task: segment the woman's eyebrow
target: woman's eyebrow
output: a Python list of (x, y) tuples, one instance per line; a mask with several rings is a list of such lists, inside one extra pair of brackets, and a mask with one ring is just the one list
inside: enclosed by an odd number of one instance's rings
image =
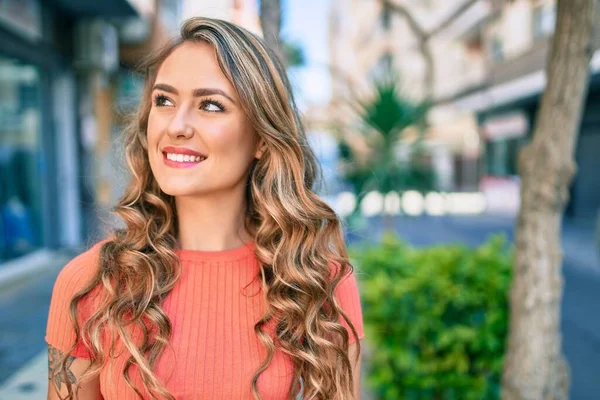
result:
[[(192, 95), (195, 97), (200, 97), (217, 94), (221, 95), (229, 99), (232, 103), (236, 103), (231, 96), (230, 97), (227, 93), (220, 89), (214, 88), (200, 88), (192, 90)], [(162, 83), (158, 83), (154, 85), (153, 90), (157, 89), (177, 95), (178, 93), (177, 89), (170, 85)]]

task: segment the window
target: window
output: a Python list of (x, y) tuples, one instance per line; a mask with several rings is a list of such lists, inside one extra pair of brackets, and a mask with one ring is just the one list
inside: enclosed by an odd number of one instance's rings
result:
[(518, 138), (504, 138), (486, 142), (485, 147), (486, 154), (485, 157), (486, 174), (494, 176), (507, 176), (518, 175), (518, 156), (521, 149), (527, 142), (527, 138), (522, 137)]
[(41, 168), (43, 168), (43, 160), (41, 150), (41, 96), (40, 73), (36, 67), (22, 63), (16, 60), (0, 56), (0, 261), (22, 256), (40, 246), (42, 238), (42, 193)]

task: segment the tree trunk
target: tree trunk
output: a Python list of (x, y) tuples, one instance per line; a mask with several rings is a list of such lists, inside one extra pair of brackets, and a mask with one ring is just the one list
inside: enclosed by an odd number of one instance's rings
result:
[(281, 44), (280, 37), (281, 23), (282, 19), (281, 16), (281, 0), (260, 0), (260, 20), (264, 38), (267, 44), (280, 58), (284, 62), (283, 50)]
[(521, 178), (521, 204), (516, 231), (516, 249), (510, 299), (510, 330), (504, 366), (501, 397), (505, 400), (517, 400), (568, 399), (569, 376), (567, 363), (561, 351), (560, 310), (563, 283), (561, 270), (562, 254), (560, 243), (561, 218), (568, 196), (568, 187), (575, 172), (574, 149), (581, 119), (582, 107), (588, 84), (592, 26), (596, 11), (596, 0), (558, 0), (556, 29), (547, 68), (548, 85), (542, 97), (532, 142), (520, 153), (519, 166)]

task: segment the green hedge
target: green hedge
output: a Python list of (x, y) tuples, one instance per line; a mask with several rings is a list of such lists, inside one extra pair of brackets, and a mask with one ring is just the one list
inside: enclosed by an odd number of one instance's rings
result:
[(481, 247), (474, 249), (459, 245), (447, 245), (419, 249), (409, 246), (393, 235), (387, 234), (379, 246), (367, 245), (350, 249), (350, 255), (356, 266), (356, 275), (360, 283), (366, 335), (371, 350), (367, 365), (369, 371), (366, 382), (378, 399), (387, 400), (440, 399), (475, 400), (499, 398), (501, 370), (508, 325), (508, 295), (511, 271), (511, 251), (502, 237), (494, 237)]

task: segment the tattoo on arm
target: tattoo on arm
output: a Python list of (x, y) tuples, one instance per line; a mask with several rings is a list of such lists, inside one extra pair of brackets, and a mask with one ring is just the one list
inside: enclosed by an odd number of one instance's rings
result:
[(49, 345), (48, 354), (48, 379), (53, 380), (59, 391), (62, 386), (62, 384), (67, 382), (66, 379), (72, 384), (76, 383), (76, 378), (70, 369), (70, 367), (75, 358), (76, 357), (69, 356), (66, 362), (66, 376), (61, 371), (60, 359), (63, 357), (64, 353), (57, 349)]

